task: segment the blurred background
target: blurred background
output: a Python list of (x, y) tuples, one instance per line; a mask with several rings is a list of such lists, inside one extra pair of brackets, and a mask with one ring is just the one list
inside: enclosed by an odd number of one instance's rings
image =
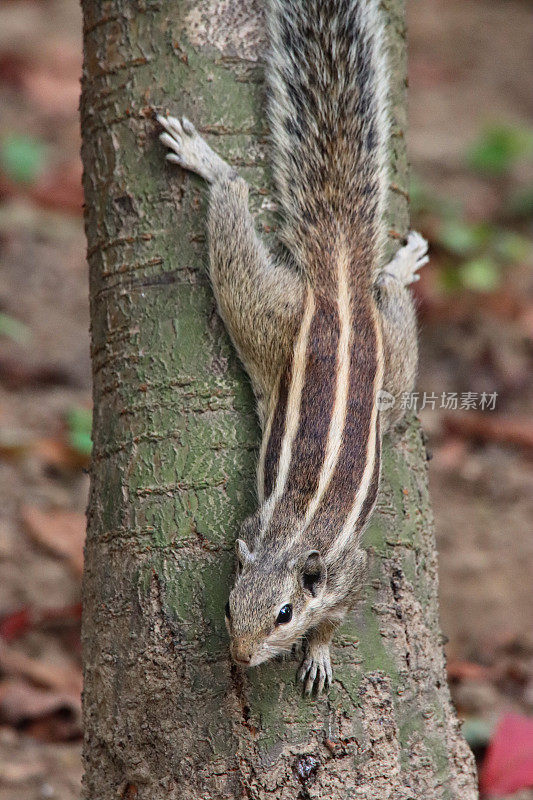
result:
[[(432, 259), (416, 286), (421, 332), (421, 365), (417, 401), (428, 440), (430, 478), (440, 559), (441, 616), (447, 644), (449, 678), (453, 697), (481, 769), (483, 796), (533, 799), (533, 723), (533, 285), (531, 227), (533, 207), (533, 13), (528, 0), (411, 0), (409, 11), (410, 156), (413, 167), (411, 198), (413, 225), (430, 240)], [(2, 0), (0, 10), (0, 800), (77, 799), (80, 780), (80, 584), (88, 478), (91, 408), (86, 261), (83, 229), (78, 104), (81, 63), (81, 15), (77, 0)]]

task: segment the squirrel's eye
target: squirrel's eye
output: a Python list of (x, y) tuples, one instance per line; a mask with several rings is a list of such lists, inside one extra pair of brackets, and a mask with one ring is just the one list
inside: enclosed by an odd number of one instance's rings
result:
[(231, 616), (230, 607), (229, 601), (228, 601), (225, 606), (225, 615), (228, 620), (231, 620)]
[(292, 604), (286, 604), (279, 610), (278, 616), (276, 620), (276, 624), (285, 624), (289, 622), (292, 618)]

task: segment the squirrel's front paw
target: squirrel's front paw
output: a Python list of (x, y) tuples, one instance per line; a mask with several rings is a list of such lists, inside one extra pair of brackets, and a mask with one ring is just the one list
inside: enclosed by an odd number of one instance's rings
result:
[(325, 687), (328, 690), (331, 685), (333, 676), (330, 657), (330, 651), (329, 644), (314, 644), (310, 643), (306, 654), (297, 674), (298, 679), (304, 684), (304, 693), (309, 696), (315, 688), (317, 696), (321, 694)]
[(162, 143), (173, 152), (167, 154), (166, 159), (179, 165), (183, 168), (194, 172), (209, 182), (213, 182), (218, 175), (231, 171), (229, 167), (209, 146), (196, 130), (193, 124), (185, 117), (180, 120), (172, 116), (166, 117), (158, 115), (157, 120), (166, 131), (159, 136)]

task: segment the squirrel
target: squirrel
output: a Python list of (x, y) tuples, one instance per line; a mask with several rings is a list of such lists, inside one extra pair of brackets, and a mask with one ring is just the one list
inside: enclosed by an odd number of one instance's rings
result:
[(158, 116), (168, 160), (201, 176), (210, 186), (208, 220), (210, 275), (220, 313), (253, 385), (262, 431), (257, 477), (259, 508), (243, 525), (237, 544), (238, 573), (225, 610), (232, 659), (241, 666), (252, 667), (304, 644), (303, 660), (297, 674), (305, 694), (320, 693), (332, 683), (330, 644), (335, 631), (357, 598), (365, 576), (366, 555), (360, 539), (374, 506), (380, 478), (381, 438), (402, 416), (400, 396), (412, 388), (417, 365), (417, 332), (413, 301), (407, 286), (418, 278), (417, 270), (428, 261), (426, 241), (413, 231), (388, 265), (382, 266), (386, 232), (384, 210), (388, 187), (389, 128), (387, 102), (388, 85), (384, 27), (378, 0), (267, 0), (267, 18), (270, 47), (267, 76), (274, 181), (281, 210), (281, 257), (270, 253), (257, 234), (248, 207), (248, 186), (238, 173), (211, 149), (188, 119)]

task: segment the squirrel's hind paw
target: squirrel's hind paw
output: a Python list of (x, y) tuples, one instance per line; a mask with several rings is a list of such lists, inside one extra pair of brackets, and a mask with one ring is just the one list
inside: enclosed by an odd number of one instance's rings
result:
[(309, 695), (314, 691), (318, 697), (324, 690), (328, 691), (332, 683), (333, 676), (331, 664), (329, 644), (319, 644), (317, 645), (310, 645), (307, 653), (297, 673), (297, 679), (304, 684), (303, 688), (304, 694)]
[(428, 246), (427, 241), (417, 232), (411, 231), (408, 236), (407, 243), (401, 248), (397, 252), (393, 258), (384, 268), (378, 282), (383, 283), (389, 278), (394, 278), (403, 285), (407, 286), (415, 281), (419, 280), (418, 270), (430, 260), (427, 254)]

